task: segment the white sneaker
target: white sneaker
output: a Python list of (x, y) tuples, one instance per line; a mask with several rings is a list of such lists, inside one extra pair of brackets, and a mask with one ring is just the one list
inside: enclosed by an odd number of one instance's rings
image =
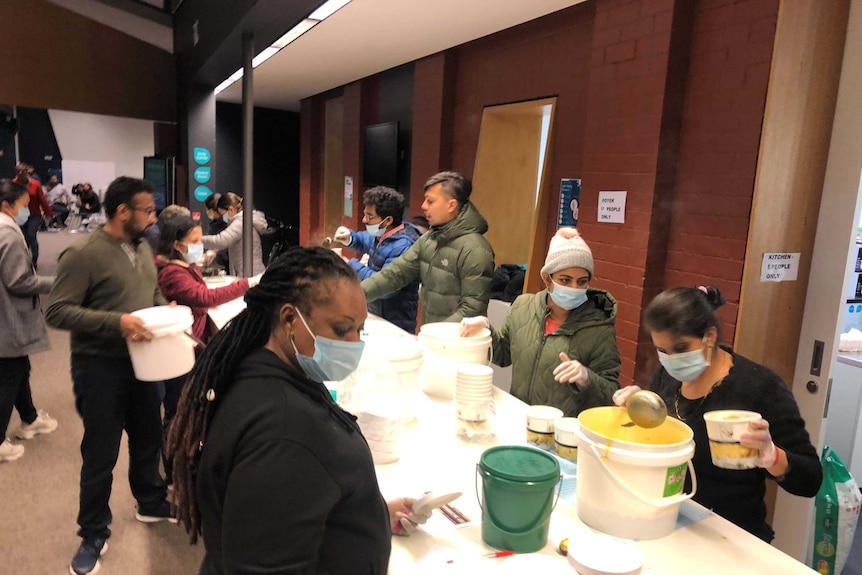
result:
[(0, 445), (0, 462), (9, 461), (13, 461), (19, 458), (23, 455), (25, 450), (24, 446), (13, 444), (7, 437)]
[(37, 418), (30, 424), (22, 424), (14, 433), (15, 437), (24, 440), (33, 438), (36, 434), (49, 434), (56, 430), (58, 426), (58, 422), (47, 414), (47, 412), (40, 410), (37, 415)]

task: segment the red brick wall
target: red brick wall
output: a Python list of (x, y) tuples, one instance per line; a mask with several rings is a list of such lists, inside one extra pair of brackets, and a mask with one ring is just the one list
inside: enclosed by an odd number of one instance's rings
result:
[(779, 4), (779, 0), (700, 0), (697, 4), (683, 112), (683, 121), (664, 282), (666, 287), (712, 284), (719, 286), (728, 302), (719, 312), (723, 325), (722, 341), (733, 342), (760, 138)]
[[(708, 283), (719, 284), (730, 302), (721, 312), (727, 342), (733, 337), (767, 82), (779, 0), (593, 0), (416, 62), (414, 94), (414, 127), (411, 184), (412, 205), (420, 206), (423, 180), (439, 169), (454, 169), (472, 175), (484, 106), (558, 96), (549, 166), (552, 189), (557, 192), (561, 177), (580, 177), (583, 181), (579, 229), (593, 250), (596, 265), (595, 286), (607, 289), (619, 300), (617, 335), (623, 363), (621, 383), (644, 383), (655, 367), (655, 352), (639, 325), (642, 309), (661, 288)], [(598, 191), (627, 190), (626, 224), (596, 223)], [(355, 123), (362, 111), (345, 105), (345, 126)], [(345, 139), (345, 170), (349, 162), (348, 143)], [(374, 97), (363, 92), (363, 106)]]
[(566, 177), (580, 177), (583, 150), (586, 93), (589, 82), (589, 55), (595, 2), (588, 2), (452, 49), (455, 57), (453, 117), (453, 130), (451, 142), (451, 168), (472, 177), (483, 110), (487, 106), (557, 96), (554, 134), (549, 161), (551, 183)]

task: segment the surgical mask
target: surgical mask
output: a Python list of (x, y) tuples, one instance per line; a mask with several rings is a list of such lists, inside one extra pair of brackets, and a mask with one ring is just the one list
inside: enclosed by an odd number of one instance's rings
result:
[(378, 238), (385, 234), (386, 230), (382, 223), (376, 224), (366, 224), (366, 231), (373, 236)]
[(26, 224), (30, 216), (30, 211), (28, 206), (24, 206), (19, 209), (14, 219), (16, 224), (20, 227)]
[(365, 346), (365, 342), (348, 342), (317, 336), (309, 328), (301, 312), (297, 309), (298, 314), (307, 331), (314, 339), (315, 351), (313, 357), (309, 357), (300, 353), (295, 345), (295, 341), (291, 338), (297, 360), (306, 375), (311, 379), (318, 382), (343, 380), (357, 369)]
[[(658, 351), (658, 357), (660, 363), (671, 377), (682, 382), (689, 382), (701, 375), (710, 363), (704, 356), (702, 348), (690, 351), (671, 355)], [(702, 341), (704, 348), (706, 345), (705, 335)]]
[(202, 259), (204, 251), (204, 247), (203, 244), (187, 244), (187, 252), (183, 256), (186, 262), (191, 264), (196, 263)]
[(573, 288), (560, 285), (553, 281), (554, 289), (550, 294), (551, 298), (557, 305), (566, 310), (572, 310), (584, 304), (587, 300), (586, 289)]
[(229, 223), (230, 221), (230, 217), (228, 213), (226, 212), (222, 215), (222, 219), (225, 223)]

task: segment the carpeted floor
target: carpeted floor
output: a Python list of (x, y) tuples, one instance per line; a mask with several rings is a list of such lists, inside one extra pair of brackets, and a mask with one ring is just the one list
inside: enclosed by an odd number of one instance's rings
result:
[[(75, 411), (69, 367), (69, 341), (67, 332), (50, 330), (51, 351), (32, 356), (31, 386), (37, 408), (46, 410), (59, 421), (59, 429), (54, 433), (19, 442), (26, 447), (25, 455), (16, 461), (0, 465), (0, 574), (57, 575), (69, 572), (69, 563), (79, 544), (76, 521), (81, 459), (79, 448), (83, 430), (80, 418)], [(127, 481), (128, 455), (125, 437), (117, 465), (111, 503), (113, 518), (110, 548), (103, 558), (100, 573), (108, 575), (189, 575), (197, 573), (203, 551), (202, 544), (190, 547), (184, 529), (167, 523), (146, 525), (134, 520), (135, 506)], [(44, 232), (39, 234), (40, 251), (39, 274), (52, 275), (56, 272), (56, 259), (62, 249), (80, 236), (66, 232)], [(8, 435), (19, 425), (18, 414), (13, 412)]]

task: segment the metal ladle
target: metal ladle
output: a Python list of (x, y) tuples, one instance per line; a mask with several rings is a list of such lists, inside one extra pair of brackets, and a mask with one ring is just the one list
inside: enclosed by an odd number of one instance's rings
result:
[(667, 416), (667, 408), (665, 403), (661, 397), (653, 392), (645, 390), (640, 390), (631, 395), (626, 403), (627, 414), (634, 424), (646, 428), (652, 428), (660, 426), (665, 420)]

